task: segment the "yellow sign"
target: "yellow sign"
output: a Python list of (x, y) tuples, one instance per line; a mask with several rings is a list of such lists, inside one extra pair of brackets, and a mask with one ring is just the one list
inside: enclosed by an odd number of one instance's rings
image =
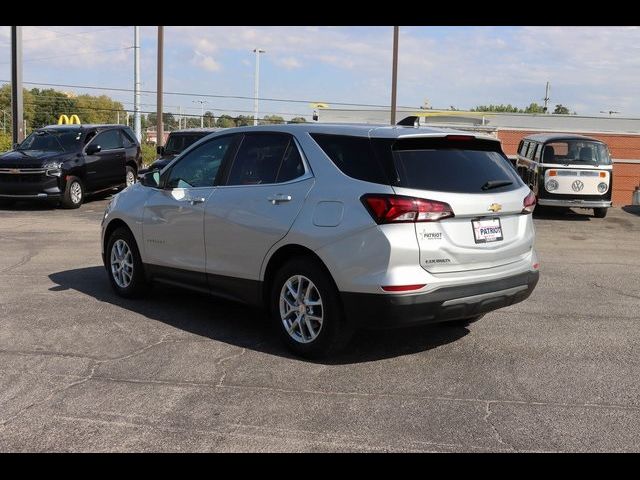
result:
[(78, 116), (74, 114), (69, 117), (64, 114), (59, 117), (58, 121), (58, 125), (66, 124), (64, 125), (72, 124), (76, 124), (80, 125), (81, 124), (80, 120)]
[(311, 107), (315, 109), (325, 109), (329, 108), (329, 105), (325, 103), (310, 103)]

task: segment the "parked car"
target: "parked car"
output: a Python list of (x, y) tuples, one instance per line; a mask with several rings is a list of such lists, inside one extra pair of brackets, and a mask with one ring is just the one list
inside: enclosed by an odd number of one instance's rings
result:
[(538, 134), (525, 137), (519, 144), (516, 166), (517, 171), (523, 180), (537, 196), (538, 204), (551, 207), (568, 207), (593, 208), (595, 217), (604, 218), (612, 204), (612, 190), (613, 166), (607, 146), (604, 142), (584, 136), (571, 134)]
[(142, 175), (149, 171), (156, 170), (160, 170), (170, 163), (175, 157), (187, 148), (202, 138), (214, 132), (222, 130), (222, 128), (209, 128), (195, 129), (191, 129), (177, 130), (170, 132), (165, 145), (157, 147), (157, 153), (159, 156), (148, 168), (140, 170), (139, 175)]
[(536, 197), (517, 175), (496, 139), (452, 130), (425, 128), (303, 124), (235, 128), (211, 135), (190, 147), (161, 172), (148, 172), (139, 183), (118, 194), (106, 208), (102, 225), (102, 257), (113, 289), (124, 298), (143, 295), (151, 281), (180, 286), (266, 308), (281, 337), (294, 352), (304, 356), (325, 355), (342, 347), (357, 327), (392, 327), (450, 321), (466, 325), (490, 311), (525, 300), (538, 282), (538, 262), (534, 249), (534, 229), (531, 217)]
[(19, 200), (44, 200), (55, 205), (61, 204), (67, 208), (78, 208), (83, 202), (87, 194), (130, 185), (136, 182), (138, 170), (141, 164), (141, 151), (139, 143), (130, 128), (122, 125), (56, 125), (40, 128), (33, 132), (13, 150), (0, 156), (0, 202), (7, 204)]

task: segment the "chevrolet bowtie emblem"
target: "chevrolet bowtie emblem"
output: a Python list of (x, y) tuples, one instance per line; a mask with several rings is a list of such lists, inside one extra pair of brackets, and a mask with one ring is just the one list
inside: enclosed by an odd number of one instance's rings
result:
[(501, 210), (502, 208), (502, 206), (501, 205), (497, 203), (494, 203), (489, 206), (488, 210), (493, 212), (495, 213)]
[(9, 173), (12, 174), (19, 174), (20, 172), (20, 170), (16, 168), (11, 168), (13, 169), (9, 169)]

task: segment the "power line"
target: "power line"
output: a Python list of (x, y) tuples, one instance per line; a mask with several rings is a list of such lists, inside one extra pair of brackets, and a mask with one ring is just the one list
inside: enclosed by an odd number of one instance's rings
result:
[[(120, 92), (133, 92), (133, 89), (110, 87), (101, 87), (82, 85), (45, 83), (37, 82), (23, 82), (24, 84), (57, 87), (76, 88), (92, 90), (117, 91)], [(165, 91), (164, 94), (169, 95), (212, 98), (233, 99), (249, 100), (253, 101), (255, 97), (232, 95), (222, 95), (179, 92), (169, 92)], [(390, 105), (349, 103), (330, 101), (324, 101), (324, 103), (341, 106), (356, 106), (363, 107), (390, 108)], [(260, 101), (280, 102), (289, 103), (314, 103), (318, 100), (305, 100), (274, 98), (259, 98)], [(156, 90), (141, 90), (142, 93), (149, 94), (156, 94)], [(414, 109), (417, 107), (405, 106), (398, 106), (397, 108)], [(0, 83), (11, 83), (6, 80), (0, 80)]]
[[(73, 57), (99, 53), (103, 53), (124, 50), (129, 50), (133, 47), (121, 47), (119, 48), (91, 51), (87, 52), (68, 54), (37, 58), (33, 59), (23, 60), (23, 63), (27, 63), (52, 59)], [(0, 62), (0, 65), (10, 64), (12, 62)], [(45, 83), (40, 85), (46, 85)], [(27, 83), (26, 81), (22, 83)]]

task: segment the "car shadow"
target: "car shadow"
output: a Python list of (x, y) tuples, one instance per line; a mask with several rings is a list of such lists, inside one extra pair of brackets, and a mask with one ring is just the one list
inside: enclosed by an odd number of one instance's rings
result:
[(622, 207), (622, 210), (628, 213), (638, 216), (640, 216), (640, 206), (636, 205), (628, 205)]
[[(48, 211), (52, 210), (63, 209), (63, 207), (59, 205), (54, 205), (46, 201), (39, 200), (31, 201), (18, 200), (9, 205), (4, 205), (0, 203), (0, 211)], [(84, 205), (89, 205), (93, 202), (104, 200), (119, 192), (110, 190), (93, 194), (88, 194), (79, 208), (82, 209)]]
[(537, 206), (532, 216), (536, 219), (547, 220), (588, 221), (592, 220), (591, 212), (583, 210), (574, 211), (573, 209), (556, 207), (550, 208), (545, 208), (541, 206)]
[[(256, 351), (288, 358), (297, 358), (284, 347), (268, 320), (266, 312), (239, 304), (180, 289), (156, 285), (144, 299), (131, 300), (118, 297), (110, 286), (104, 267), (95, 266), (52, 273), (49, 277), (56, 285), (50, 291), (74, 290), (103, 302), (109, 303), (149, 318), (197, 335)], [(326, 365), (362, 363), (426, 351), (456, 341), (470, 332), (465, 328), (443, 324), (424, 327), (416, 327), (382, 331), (364, 330), (357, 333), (346, 349), (330, 358), (312, 361)]]

